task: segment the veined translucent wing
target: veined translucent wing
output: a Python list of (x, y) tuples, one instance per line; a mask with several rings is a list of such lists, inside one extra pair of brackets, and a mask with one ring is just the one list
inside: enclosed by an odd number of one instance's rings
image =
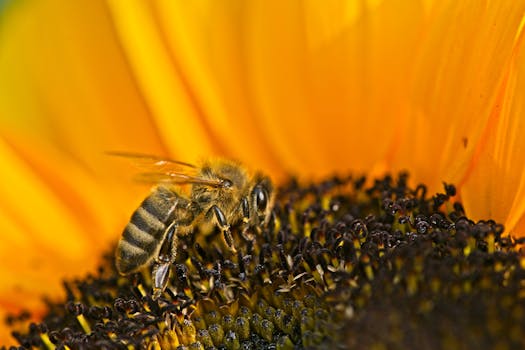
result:
[(172, 172), (161, 173), (157, 172), (149, 172), (147, 173), (141, 173), (137, 174), (134, 178), (136, 181), (144, 183), (157, 184), (161, 183), (166, 184), (200, 184), (215, 187), (221, 187), (226, 185), (226, 181), (219, 179), (213, 179), (203, 178), (198, 176), (194, 176), (182, 173)]
[(186, 168), (186, 170), (192, 169), (193, 172), (198, 167), (192, 164), (180, 161), (158, 156), (146, 154), (127, 152), (114, 151), (110, 151), (105, 153), (112, 156), (114, 156), (129, 159), (132, 163), (132, 164), (146, 171), (158, 171), (162, 170), (166, 171), (179, 170)]
[(134, 178), (137, 182), (149, 184), (175, 184), (179, 185), (190, 184), (200, 184), (215, 187), (220, 187), (225, 185), (224, 181), (220, 179), (211, 179), (198, 176), (198, 167), (192, 164), (154, 155), (127, 152), (111, 151), (106, 154), (128, 159), (137, 167), (144, 171), (137, 174)]

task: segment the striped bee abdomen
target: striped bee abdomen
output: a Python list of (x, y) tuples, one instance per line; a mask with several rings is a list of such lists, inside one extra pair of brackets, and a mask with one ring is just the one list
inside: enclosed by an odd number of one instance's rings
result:
[(187, 200), (183, 199), (175, 192), (164, 187), (158, 187), (144, 200), (140, 206), (133, 214), (120, 239), (116, 252), (116, 266), (118, 271), (123, 274), (128, 274), (138, 270), (147, 264), (149, 264), (158, 252), (166, 234), (166, 229), (173, 219), (173, 214), (176, 208), (187, 204)]

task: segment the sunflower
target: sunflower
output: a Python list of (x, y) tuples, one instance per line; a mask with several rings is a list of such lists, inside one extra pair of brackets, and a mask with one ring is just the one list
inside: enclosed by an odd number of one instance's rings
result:
[[(524, 237), (525, 190), (523, 149), (525, 74), (523, 33), (525, 2), (439, 1), (286, 1), (86, 1), (22, 1), (0, 1), (0, 159), (2, 167), (0, 185), (1, 273), (0, 305), (3, 314), (29, 310), (34, 318), (44, 314), (43, 295), (52, 298), (63, 296), (61, 281), (95, 270), (103, 254), (116, 239), (148, 189), (132, 184), (130, 169), (105, 155), (109, 149), (155, 154), (197, 163), (202, 157), (217, 156), (237, 159), (251, 168), (265, 170), (278, 184), (291, 175), (314, 179), (337, 172), (376, 175), (407, 170), (413, 183), (426, 183), (431, 194), (440, 190), (443, 182), (457, 184), (457, 196), (471, 219), (492, 219), (505, 225), (505, 232)], [(10, 342), (7, 329), (0, 339), (2, 343)]]

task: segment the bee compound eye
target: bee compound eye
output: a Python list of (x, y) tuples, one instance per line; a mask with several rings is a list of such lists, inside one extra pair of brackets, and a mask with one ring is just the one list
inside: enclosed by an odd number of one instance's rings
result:
[(262, 211), (266, 209), (268, 202), (267, 195), (265, 191), (260, 187), (256, 187), (253, 192), (253, 194), (255, 201), (256, 206), (259, 211)]
[(233, 185), (232, 181), (227, 179), (223, 179), (222, 182), (222, 186), (225, 188), (231, 188)]

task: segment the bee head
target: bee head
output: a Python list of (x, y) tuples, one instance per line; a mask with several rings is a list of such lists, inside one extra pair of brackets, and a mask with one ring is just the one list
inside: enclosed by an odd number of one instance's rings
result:
[(235, 162), (224, 160), (218, 160), (214, 161), (210, 161), (203, 165), (199, 177), (219, 182), (217, 186), (201, 185), (194, 185), (192, 189), (192, 195), (194, 200), (204, 206), (208, 203), (221, 203), (221, 205), (229, 205), (239, 201), (248, 183), (248, 177), (245, 169)]

